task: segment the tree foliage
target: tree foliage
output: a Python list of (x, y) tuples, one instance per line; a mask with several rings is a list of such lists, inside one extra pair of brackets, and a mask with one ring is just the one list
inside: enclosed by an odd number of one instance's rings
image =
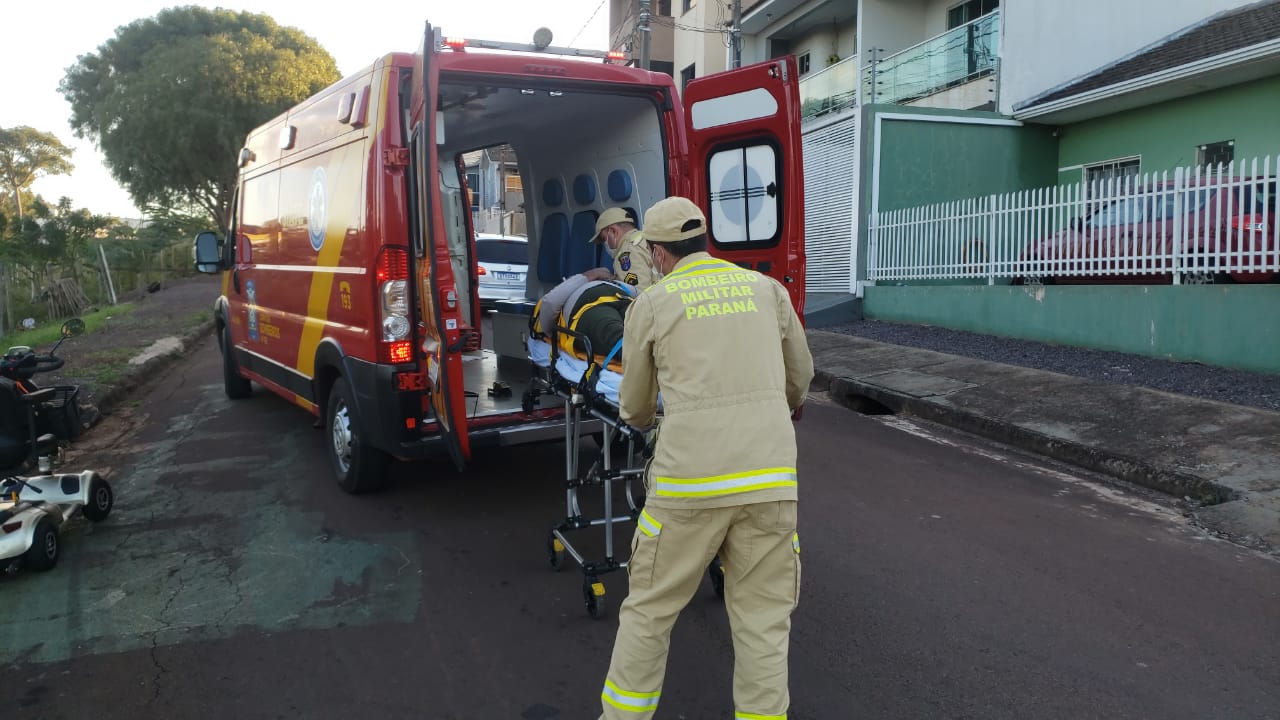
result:
[(72, 106), (71, 125), (78, 137), (87, 137), (99, 144), (109, 169), (140, 208), (197, 207), (225, 228), (236, 178), (236, 156), (250, 130), (339, 79), (335, 61), (314, 39), (293, 28), (281, 27), (266, 15), (187, 6), (167, 9), (122, 27), (94, 53), (80, 56), (63, 78), (59, 90)]
[(0, 128), (0, 182), (3, 186), (5, 205), (15, 208), (17, 218), (25, 216), (24, 201), (33, 182), (40, 177), (48, 175), (69, 174), (73, 168), (70, 158), (72, 150), (66, 146), (53, 134), (40, 131), (28, 126), (20, 126), (12, 128)]

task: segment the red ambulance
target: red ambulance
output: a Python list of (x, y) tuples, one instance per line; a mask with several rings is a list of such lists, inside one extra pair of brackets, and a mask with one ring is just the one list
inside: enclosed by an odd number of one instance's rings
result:
[[(563, 407), (521, 407), (532, 371), (524, 349), (528, 307), (564, 277), (607, 262), (591, 242), (596, 216), (610, 206), (628, 207), (640, 218), (653, 203), (672, 194), (690, 197), (707, 213), (712, 254), (772, 276), (787, 286), (798, 312), (804, 305), (803, 197), (797, 68), (790, 56), (694, 80), (679, 95), (671, 77), (615, 63), (613, 54), (550, 47), (546, 41), (528, 45), (445, 39), (428, 24), (419, 52), (389, 54), (251, 132), (241, 152), (233, 219), (225, 238), (202, 232), (195, 241), (197, 269), (222, 273), (222, 291), (214, 306), (227, 396), (248, 397), (251, 380), (323, 418), (332, 467), (342, 488), (355, 494), (380, 487), (391, 459), (421, 458), (443, 444), (460, 469), (478, 448), (564, 438)], [(502, 145), (515, 149), (528, 232), (527, 303), (507, 303), (486, 322), (479, 303), (473, 219), (462, 158), (466, 152)]]

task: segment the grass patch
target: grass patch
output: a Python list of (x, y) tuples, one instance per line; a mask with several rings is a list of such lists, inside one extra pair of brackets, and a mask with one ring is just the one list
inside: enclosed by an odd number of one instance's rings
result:
[[(0, 340), (10, 345), (17, 344), (28, 346), (38, 350), (54, 344), (61, 338), (61, 326), (65, 320), (58, 320), (38, 325), (36, 329), (29, 331), (10, 332), (3, 336)], [(108, 322), (108, 318), (114, 321), (134, 311), (134, 305), (129, 303), (105, 308), (80, 316), (86, 325), (85, 335), (90, 334), (99, 330)]]
[(88, 354), (76, 362), (80, 367), (79, 376), (98, 387), (118, 382), (129, 367), (129, 361), (138, 351), (132, 348), (113, 348)]
[(184, 321), (183, 326), (184, 331), (188, 331), (193, 330), (203, 323), (212, 319), (212, 313), (207, 310), (201, 310), (194, 313)]

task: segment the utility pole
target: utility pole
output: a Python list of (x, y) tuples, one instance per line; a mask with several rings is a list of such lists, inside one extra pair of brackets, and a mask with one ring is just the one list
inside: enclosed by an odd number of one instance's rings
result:
[(741, 56), (742, 44), (741, 32), (740, 28), (741, 22), (741, 0), (734, 0), (732, 11), (732, 27), (730, 31), (730, 35), (732, 51), (732, 68), (740, 68), (742, 64)]
[(651, 0), (640, 0), (640, 9), (638, 25), (638, 30), (641, 35), (641, 46), (640, 67), (645, 70), (650, 70), (650, 42), (651, 32), (650, 27), (651, 11)]
[(870, 89), (871, 95), (870, 104), (874, 104), (877, 102), (878, 86), (877, 88), (878, 78), (879, 48), (872, 48), (869, 52), (871, 56), (870, 81)]

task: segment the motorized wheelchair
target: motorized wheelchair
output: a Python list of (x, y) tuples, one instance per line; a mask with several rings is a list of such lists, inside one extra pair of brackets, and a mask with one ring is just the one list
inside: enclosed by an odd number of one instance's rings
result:
[(62, 527), (78, 513), (95, 522), (105, 519), (114, 505), (114, 495), (110, 484), (93, 469), (73, 473), (53, 473), (53, 466), (62, 440), (69, 440), (79, 432), (74, 388), (58, 387), (39, 388), (32, 381), (32, 375), (61, 368), (64, 361), (54, 354), (63, 341), (84, 331), (84, 323), (75, 317), (62, 325), (62, 339), (45, 355), (38, 355), (27, 347), (13, 347), (0, 358), (0, 575), (13, 574), (21, 565), (38, 571), (54, 568), (60, 555)]

